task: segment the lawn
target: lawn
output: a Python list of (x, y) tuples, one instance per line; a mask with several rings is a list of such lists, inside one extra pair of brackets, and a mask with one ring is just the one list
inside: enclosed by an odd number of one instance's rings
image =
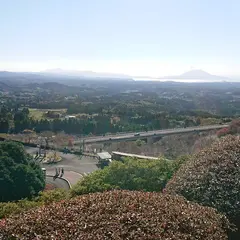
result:
[(4, 133), (0, 133), (0, 137), (5, 138), (7, 138), (8, 134)]
[(29, 112), (30, 117), (34, 118), (32, 119), (39, 120), (44, 119), (46, 118), (44, 114), (49, 111), (55, 111), (59, 113), (64, 113), (68, 110), (66, 109), (41, 109), (29, 108), (29, 110), (30, 114)]

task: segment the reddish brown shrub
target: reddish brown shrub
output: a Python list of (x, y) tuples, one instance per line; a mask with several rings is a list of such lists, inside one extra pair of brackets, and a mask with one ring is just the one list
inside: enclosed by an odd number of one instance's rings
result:
[(229, 135), (221, 139), (211, 146), (211, 147), (200, 152), (191, 159), (185, 163), (175, 175), (173, 179), (169, 181), (166, 187), (166, 192), (182, 195), (191, 201), (194, 201), (203, 205), (213, 207), (219, 211), (227, 215), (230, 220), (240, 228), (240, 137)]
[(220, 129), (220, 130), (216, 132), (218, 133), (216, 133), (218, 137), (220, 137), (224, 136), (228, 134), (236, 134), (240, 133), (240, 119), (234, 119), (230, 124), (228, 127)]
[(216, 134), (218, 137), (221, 137), (226, 135), (229, 134), (229, 128), (227, 127), (225, 128), (223, 128), (217, 131)]
[(70, 200), (57, 203), (26, 212), (22, 214), (0, 221), (0, 239), (47, 239), (81, 239), (85, 240), (90, 239), (122, 239), (183, 240), (204, 240), (208, 239), (215, 240), (227, 240), (227, 231), (229, 227), (226, 217), (217, 213), (214, 209), (201, 206), (195, 203), (187, 202), (184, 198), (177, 196), (164, 195), (159, 193), (140, 192), (128, 191), (112, 191), (108, 192), (85, 195)]
[(240, 133), (240, 119), (236, 119), (232, 121), (229, 127), (229, 133), (231, 134), (235, 134)]

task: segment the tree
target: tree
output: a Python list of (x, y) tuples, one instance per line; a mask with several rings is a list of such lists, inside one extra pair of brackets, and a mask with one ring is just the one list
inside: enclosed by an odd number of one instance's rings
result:
[(35, 195), (44, 188), (45, 184), (44, 176), (42, 171), (39, 165), (35, 162), (33, 160), (30, 155), (26, 153), (22, 145), (12, 142), (2, 142), (0, 145), (0, 194), (0, 201), (7, 201), (18, 200), (24, 198), (30, 197)]
[(6, 119), (0, 119), (0, 132), (3, 133), (8, 133), (9, 129), (9, 121)]
[(11, 118), (11, 116), (10, 109), (5, 106), (2, 106), (0, 109), (0, 132), (3, 133), (8, 133), (9, 129), (9, 121)]
[(139, 147), (145, 144), (145, 142), (143, 140), (139, 139), (138, 138), (135, 142), (135, 144)]
[(227, 137), (222, 138), (211, 146), (210, 148), (203, 150), (184, 164), (182, 166), (172, 179), (168, 183), (166, 189), (168, 193), (178, 194), (182, 195), (190, 201), (194, 201), (205, 206), (215, 207), (220, 212), (226, 214), (231, 221), (236, 224), (240, 231), (240, 209), (239, 205), (240, 199), (240, 143), (240, 137), (228, 135)]
[(21, 111), (17, 111), (14, 115), (14, 126), (15, 132), (20, 132), (24, 130), (24, 129), (28, 129), (30, 124), (30, 120), (28, 116), (29, 112), (30, 111), (26, 108), (25, 108)]
[(29, 114), (30, 113), (28, 108), (23, 108), (23, 111), (22, 109), (23, 115), (24, 113), (27, 117)]
[(113, 161), (109, 166), (101, 170), (96, 171), (80, 180), (72, 189), (72, 194), (77, 195), (84, 194), (92, 192), (101, 192), (106, 190), (115, 189), (137, 190), (150, 191), (161, 191), (165, 186), (167, 182), (184, 161), (183, 158), (176, 163), (165, 159), (153, 160), (143, 160), (127, 158), (122, 162), (117, 161)]
[(201, 123), (201, 118), (199, 117), (198, 116), (196, 120), (196, 124), (198, 127)]

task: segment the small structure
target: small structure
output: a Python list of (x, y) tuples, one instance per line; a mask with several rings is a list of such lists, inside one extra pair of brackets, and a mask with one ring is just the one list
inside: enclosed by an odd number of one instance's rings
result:
[(109, 164), (112, 160), (112, 156), (107, 152), (99, 152), (101, 153), (97, 153), (98, 161), (99, 166), (102, 168), (108, 165), (109, 165)]
[(69, 120), (70, 119), (75, 119), (77, 117), (73, 115), (68, 115), (64, 117), (66, 118), (65, 119)]
[(48, 111), (44, 114), (49, 118), (57, 119), (61, 117), (61, 114), (55, 111)]
[(34, 134), (35, 132), (29, 129), (26, 129), (22, 131), (24, 132), (22, 133), (27, 134)]
[(158, 158), (150, 156), (141, 155), (126, 153), (114, 151), (112, 153), (112, 158), (115, 160), (122, 160), (122, 158), (127, 157), (135, 158), (140, 159), (156, 160), (158, 160)]

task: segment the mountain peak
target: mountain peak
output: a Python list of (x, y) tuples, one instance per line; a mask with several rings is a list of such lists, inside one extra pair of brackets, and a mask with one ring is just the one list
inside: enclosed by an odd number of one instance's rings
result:
[(220, 76), (214, 75), (211, 74), (207, 72), (200, 69), (195, 69), (197, 70), (191, 70), (180, 75), (176, 76), (168, 76), (163, 78), (166, 79), (191, 79), (204, 80), (202, 81), (207, 80), (218, 81), (229, 80), (228, 78)]
[(200, 69), (195, 69), (197, 70), (192, 70), (184, 73), (179, 76), (190, 77), (197, 77), (195, 76), (200, 77), (205, 77), (214, 76), (212, 75), (207, 72)]

